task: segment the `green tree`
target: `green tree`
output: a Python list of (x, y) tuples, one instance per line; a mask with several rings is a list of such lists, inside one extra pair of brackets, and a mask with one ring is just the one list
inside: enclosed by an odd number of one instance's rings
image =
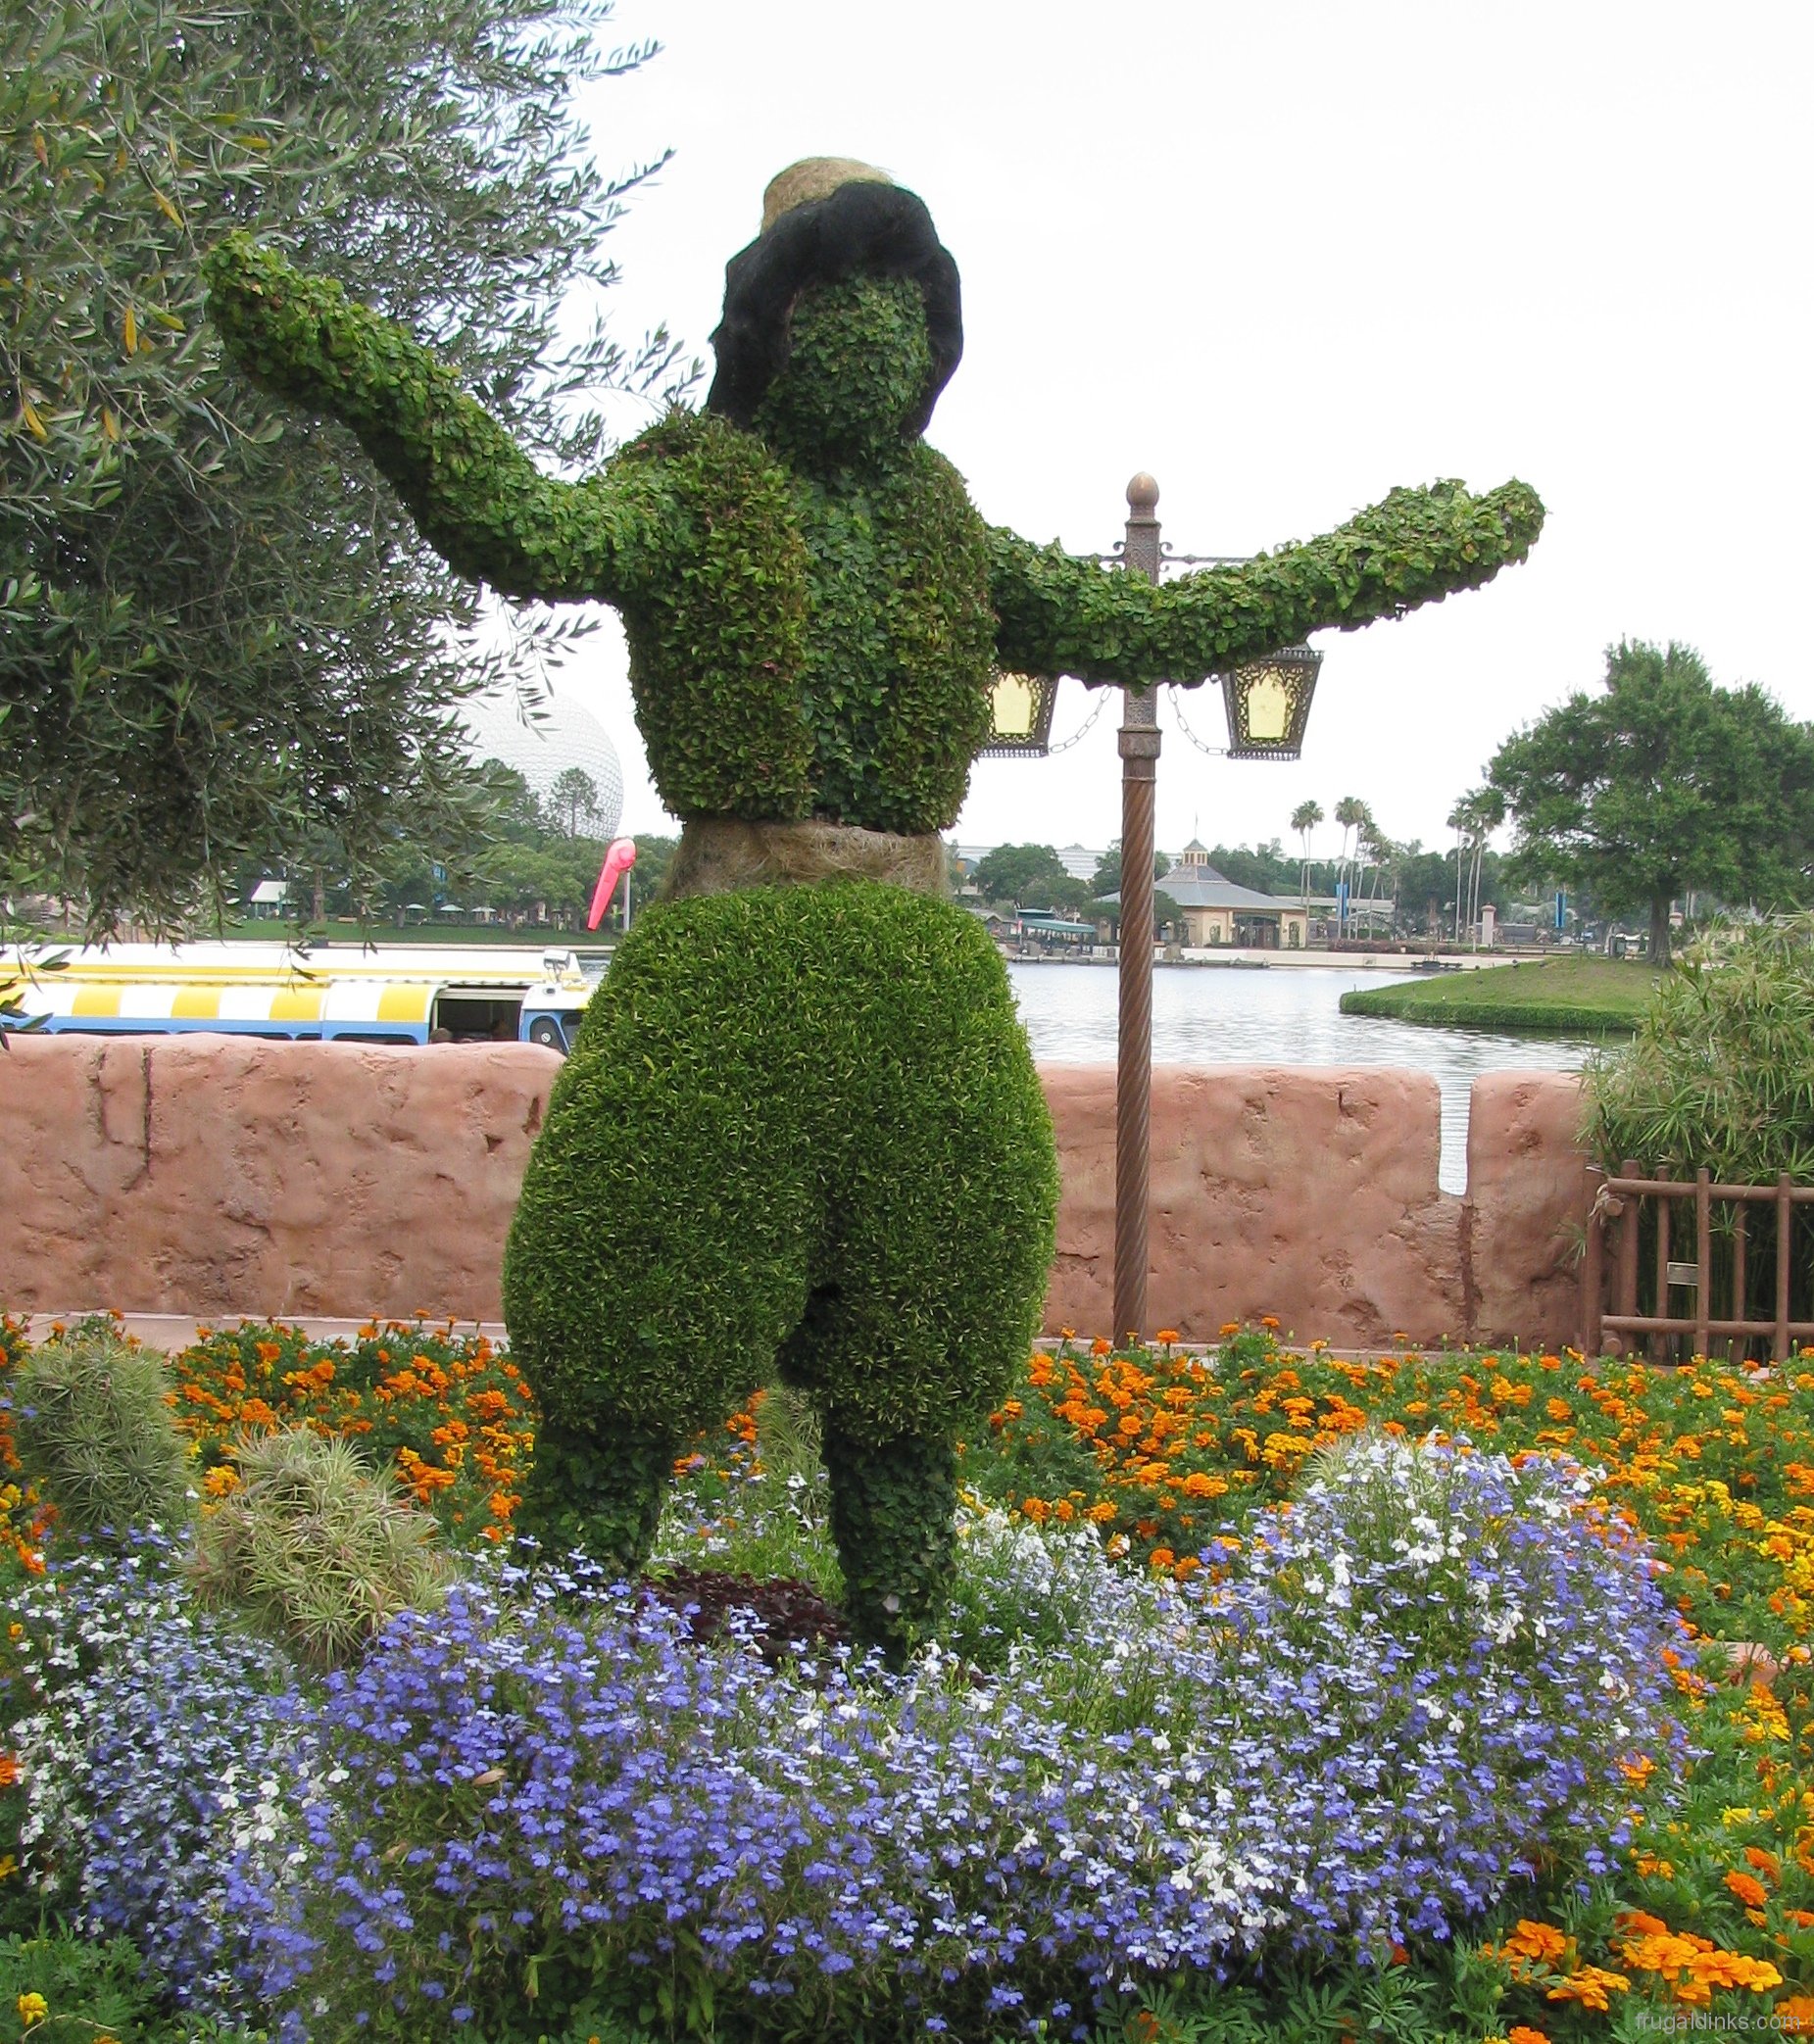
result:
[(1671, 902), (1690, 889), (1706, 890), (1733, 903), (1786, 903), (1805, 900), (1814, 843), (1814, 734), (1754, 684), (1731, 691), (1715, 687), (1700, 657), (1686, 647), (1628, 642), (1609, 651), (1602, 693), (1578, 693), (1502, 746), (1489, 768), (1490, 785), (1502, 796), (1516, 831), (1514, 869), (1526, 882), (1587, 887), (1606, 913), (1646, 913), (1653, 961), (1669, 961)]
[(625, 898), (631, 904), (632, 912), (649, 904), (656, 897), (678, 846), (678, 838), (659, 834), (639, 835), (634, 838), (638, 858), (619, 884)]
[[(579, 766), (569, 766), (562, 771), (550, 787), (546, 804), (557, 829), (567, 838), (576, 839), (583, 835), (596, 836), (601, 816), (600, 793), (595, 781)], [(582, 834), (582, 822), (587, 828)]]
[(1069, 875), (1053, 847), (1029, 844), (1001, 846), (979, 860), (975, 880), (985, 900), (1011, 900), (1020, 908), (1069, 909), (1080, 906), (1089, 894), (1088, 886)]
[[(1089, 894), (1093, 899), (1118, 894), (1121, 884), (1121, 840), (1115, 839), (1098, 861), (1089, 884)], [(1170, 869), (1171, 861), (1164, 852), (1154, 852), (1153, 876), (1155, 880), (1163, 878)]]
[(264, 399), (225, 365), (202, 311), (200, 255), (229, 228), (246, 223), (426, 333), (544, 459), (574, 465), (597, 458), (604, 428), (579, 392), (665, 379), (672, 353), (661, 335), (627, 358), (597, 331), (564, 353), (554, 345), (556, 308), (572, 286), (610, 281), (602, 241), (638, 170), (613, 185), (586, 165), (573, 89), (649, 52), (604, 56), (595, 38), (609, 0), (378, 0), (284, 9), (207, 0), (39, 0), (0, 11), (0, 887), (47, 886), (82, 897), (96, 928), (129, 914), (169, 926), (220, 907), (243, 859), (320, 870), (320, 833), (369, 875), (405, 811), (451, 847), (470, 825), (471, 775), (445, 716), (455, 698), (557, 649), (564, 635), (521, 612), (500, 651), (480, 651), (478, 596), (429, 550), (349, 436)]

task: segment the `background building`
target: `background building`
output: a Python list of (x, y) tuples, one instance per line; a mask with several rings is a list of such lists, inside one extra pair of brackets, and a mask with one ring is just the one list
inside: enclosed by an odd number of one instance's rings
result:
[(546, 803), (563, 774), (575, 767), (586, 775), (596, 791), (597, 809), (588, 821), (587, 835), (607, 840), (615, 835), (622, 811), (623, 782), (619, 758), (612, 740), (595, 716), (552, 688), (534, 721), (523, 720), (514, 695), (475, 698), (460, 706), (459, 716), (469, 734), (473, 759), (496, 758), (522, 775), (534, 794)]

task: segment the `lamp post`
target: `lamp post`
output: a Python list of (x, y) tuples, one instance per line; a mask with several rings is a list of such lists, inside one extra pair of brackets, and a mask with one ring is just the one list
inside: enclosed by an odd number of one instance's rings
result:
[[(1114, 1335), (1139, 1337), (1147, 1333), (1151, 1126), (1151, 1065), (1155, 787), (1161, 737), (1156, 718), (1156, 687), (1124, 689), (1118, 749), (1122, 763), (1122, 826), (1119, 904)], [(1322, 656), (1299, 645), (1268, 654), (1214, 678), (1223, 688), (1231, 758), (1298, 759)], [(1057, 677), (998, 673), (993, 686), (994, 731), (982, 757), (1044, 756), (1048, 752)], [(1091, 557), (1158, 583), (1163, 566), (1236, 566), (1244, 558), (1176, 555), (1161, 546), (1155, 480), (1143, 470), (1127, 486), (1128, 514), (1123, 543), (1114, 555)]]
[[(1123, 690), (1123, 720), (1117, 736), (1122, 768), (1122, 823), (1119, 902), (1115, 1239), (1112, 1336), (1144, 1334), (1147, 1318), (1151, 1109), (1151, 1051), (1155, 789), (1161, 735), (1157, 725), (1154, 688)], [(1159, 572), (1158, 487), (1144, 471), (1129, 481), (1123, 568), (1156, 584)]]

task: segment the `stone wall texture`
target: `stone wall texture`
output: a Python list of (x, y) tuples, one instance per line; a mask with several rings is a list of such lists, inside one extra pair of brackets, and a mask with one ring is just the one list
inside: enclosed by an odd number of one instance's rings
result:
[[(0, 1307), (20, 1313), (104, 1307), (148, 1314), (335, 1316), (413, 1314), (497, 1320), (502, 1243), (560, 1059), (528, 1046), (439, 1046), (417, 1049), (219, 1039), (15, 1038), (0, 1058)], [(1192, 1339), (1212, 1339), (1221, 1325), (1270, 1314), (1299, 1338), (1350, 1348), (1390, 1345), (1396, 1338), (1564, 1344), (1578, 1330), (1574, 1251), (1592, 1193), (1577, 1141), (1578, 1086), (1570, 1075), (1502, 1072), (1475, 1083), (1465, 1197), (1438, 1190), (1439, 1089), (1428, 1075), (1374, 1068), (1223, 1067), (1154, 1071), (1152, 1150), (1151, 1318)], [(1045, 1072), (1064, 1185), (1046, 1328), (1112, 1334), (1114, 1074), (1110, 1067), (1048, 1067)]]

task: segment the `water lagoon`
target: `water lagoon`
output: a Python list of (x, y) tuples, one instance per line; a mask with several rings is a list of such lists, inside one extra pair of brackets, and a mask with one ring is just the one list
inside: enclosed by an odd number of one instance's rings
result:
[[(1428, 1072), (1437, 1078), (1442, 1095), (1440, 1183), (1446, 1191), (1465, 1192), (1467, 1120), (1471, 1083), (1481, 1074), (1502, 1069), (1578, 1070), (1593, 1046), (1579, 1040), (1500, 1035), (1431, 1027), (1340, 1013), (1340, 995), (1351, 989), (1421, 976), (1343, 967), (1156, 966), (1153, 975), (1152, 1059), (1155, 1064), (1379, 1065)], [(1035, 1056), (1042, 1063), (1113, 1063), (1117, 1051), (1117, 974), (1104, 965), (1009, 961), (1008, 973)]]

